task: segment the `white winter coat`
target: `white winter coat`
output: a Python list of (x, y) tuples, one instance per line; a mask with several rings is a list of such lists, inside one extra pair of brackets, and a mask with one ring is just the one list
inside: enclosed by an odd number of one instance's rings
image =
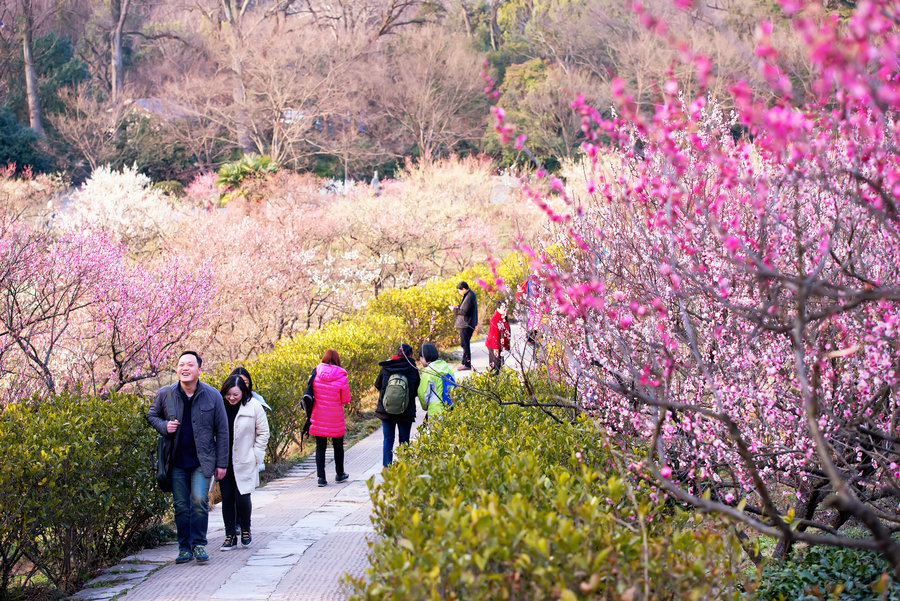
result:
[(234, 440), (232, 450), (232, 462), (236, 483), (240, 494), (246, 494), (252, 492), (259, 484), (258, 465), (263, 462), (267, 443), (269, 438), (269, 427), (263, 406), (255, 399), (251, 398), (246, 405), (241, 405), (235, 418), (234, 425)]

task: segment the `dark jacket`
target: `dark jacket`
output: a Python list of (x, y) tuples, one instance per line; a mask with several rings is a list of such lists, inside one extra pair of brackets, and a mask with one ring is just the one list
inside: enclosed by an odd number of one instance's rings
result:
[[(381, 368), (374, 385), (379, 392), (379, 397), (375, 413), (376, 417), (382, 420), (395, 421), (399, 423), (411, 423), (415, 421), (417, 392), (420, 380), (420, 376), (418, 371), (411, 361), (401, 357), (397, 357), (378, 363)], [(396, 373), (401, 373), (407, 377), (410, 397), (407, 409), (402, 415), (393, 415), (386, 412), (383, 405), (384, 388), (385, 390), (389, 377)]]
[(455, 328), (459, 330), (464, 329), (469, 329), (474, 330), (478, 325), (477, 299), (473, 291), (469, 290), (462, 298), (461, 302), (454, 311), (456, 315)]
[[(204, 477), (212, 477), (216, 468), (227, 469), (229, 459), (229, 427), (223, 399), (218, 391), (203, 382), (198, 382), (197, 389), (191, 404), (191, 420), (198, 459)], [(166, 434), (166, 426), (168, 421), (165, 404), (168, 390), (180, 384), (176, 383), (159, 389), (147, 415), (148, 422), (161, 434), (174, 437), (174, 447), (178, 447), (178, 437), (183, 429), (179, 427), (173, 435)], [(184, 403), (177, 391), (173, 396), (175, 403), (175, 415), (178, 422), (183, 422)]]

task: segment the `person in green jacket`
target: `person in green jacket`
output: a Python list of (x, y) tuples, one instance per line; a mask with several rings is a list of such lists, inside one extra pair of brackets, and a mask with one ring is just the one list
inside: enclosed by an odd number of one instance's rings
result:
[(426, 418), (436, 416), (444, 412), (446, 407), (443, 397), (445, 379), (455, 383), (450, 366), (444, 361), (440, 359), (437, 348), (433, 344), (427, 343), (420, 348), (419, 360), (422, 367), (420, 371), (420, 383), (418, 387), (417, 394), (422, 409), (426, 411)]

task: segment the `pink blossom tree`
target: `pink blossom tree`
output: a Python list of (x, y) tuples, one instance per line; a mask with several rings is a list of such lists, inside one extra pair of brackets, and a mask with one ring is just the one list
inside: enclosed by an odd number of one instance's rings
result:
[(158, 264), (138, 263), (129, 256), (124, 246), (101, 232), (87, 230), (56, 235), (30, 226), (7, 214), (0, 216), (0, 374), (2, 378), (0, 402), (85, 386), (95, 393), (111, 392), (156, 375), (181, 341), (204, 323), (211, 308), (212, 287), (208, 270), (162, 261)]
[[(578, 97), (572, 105), (582, 118), (588, 176), (580, 190), (548, 177), (550, 193), (563, 199), (568, 209), (556, 212), (542, 193), (532, 194), (556, 225), (563, 261), (531, 251), (544, 286), (544, 336), (565, 348), (567, 371), (578, 388), (579, 402), (640, 477), (651, 479), (677, 502), (731, 517), (742, 534), (748, 528), (779, 539), (776, 555), (788, 554), (794, 541), (877, 550), (885, 556), (900, 576), (900, 546), (893, 535), (900, 530), (900, 333), (900, 172), (898, 116), (900, 105), (900, 16), (887, 0), (862, 0), (851, 18), (843, 23), (817, 5), (782, 0), (782, 6), (807, 44), (809, 61), (818, 72), (812, 104), (793, 105), (790, 74), (783, 71), (767, 22), (759, 26), (758, 65), (779, 100), (763, 104), (738, 77), (715, 71), (711, 61), (680, 41), (660, 21), (635, 6), (645, 25), (670, 41), (704, 84), (728, 77), (737, 111), (727, 116), (700, 97), (684, 99), (674, 78), (660, 84), (661, 101), (652, 115), (641, 114), (620, 81), (612, 82), (618, 113), (609, 119)], [(496, 129), (507, 142), (525, 143), (495, 108)], [(868, 536), (848, 536), (842, 526), (861, 526)]]

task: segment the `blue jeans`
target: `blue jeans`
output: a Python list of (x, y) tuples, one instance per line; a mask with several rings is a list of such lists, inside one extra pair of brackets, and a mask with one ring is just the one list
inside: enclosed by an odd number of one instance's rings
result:
[(403, 423), (390, 420), (383, 420), (383, 433), (384, 437), (383, 448), (383, 466), (387, 467), (393, 462), (393, 449), (395, 434), (395, 425), (399, 431), (399, 444), (409, 444), (412, 422)]
[(186, 551), (191, 552), (195, 545), (207, 545), (208, 512), (209, 512), (208, 494), (210, 479), (204, 476), (200, 467), (188, 470), (172, 466), (172, 488), (174, 504), (174, 514), (179, 547), (179, 551)]

